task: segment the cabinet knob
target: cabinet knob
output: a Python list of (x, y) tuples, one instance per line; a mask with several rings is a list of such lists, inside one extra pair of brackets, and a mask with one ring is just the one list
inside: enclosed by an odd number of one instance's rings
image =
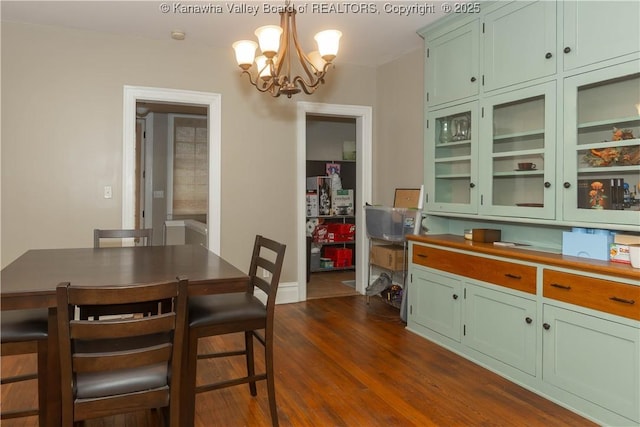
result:
[(470, 183), (470, 188), (475, 188), (475, 184), (474, 183)]
[(527, 324), (531, 324), (533, 322), (532, 318), (528, 317), (527, 318), (526, 316), (525, 321)]
[(553, 55), (551, 54), (553, 53), (547, 52), (545, 56), (546, 59), (548, 59), (552, 58)]
[(568, 53), (567, 54), (571, 52), (571, 48), (567, 46), (567, 47), (564, 48), (564, 53)]
[(547, 181), (547, 182), (544, 183), (544, 187), (546, 188), (550, 188), (551, 187), (551, 183)]
[(565, 187), (563, 188), (567, 188), (567, 189), (571, 187), (571, 184), (568, 182), (564, 182), (563, 186)]
[(458, 299), (458, 295), (457, 294), (453, 294), (453, 299), (456, 300)]
[(545, 330), (549, 330), (551, 326), (549, 326), (551, 325), (547, 323), (543, 323), (543, 327)]
[(472, 82), (472, 83), (476, 81), (476, 77), (471, 77), (470, 81)]

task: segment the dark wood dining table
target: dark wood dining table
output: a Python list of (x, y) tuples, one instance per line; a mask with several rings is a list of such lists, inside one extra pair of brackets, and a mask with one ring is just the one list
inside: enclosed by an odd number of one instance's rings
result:
[(47, 426), (58, 426), (61, 422), (60, 381), (59, 356), (57, 334), (56, 288), (59, 283), (66, 282), (86, 286), (120, 285), (143, 284), (173, 280), (178, 276), (185, 276), (189, 281), (188, 290), (189, 296), (244, 291), (250, 278), (246, 274), (206, 248), (195, 245), (170, 246), (61, 249), (49, 249), (29, 250), (3, 269), (0, 276), (0, 308), (4, 310), (49, 308), (49, 359), (47, 373)]

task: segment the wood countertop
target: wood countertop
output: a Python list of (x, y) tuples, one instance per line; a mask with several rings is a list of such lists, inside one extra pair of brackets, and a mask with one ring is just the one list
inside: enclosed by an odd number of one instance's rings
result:
[(636, 280), (640, 287), (640, 269), (635, 269), (628, 264), (604, 261), (570, 256), (514, 247), (504, 247), (496, 246), (491, 243), (483, 243), (466, 240), (461, 236), (445, 234), (447, 235), (407, 235), (407, 239), (413, 242), (429, 244), (514, 259), (572, 269), (579, 270), (585, 273), (595, 273), (609, 275), (621, 278)]

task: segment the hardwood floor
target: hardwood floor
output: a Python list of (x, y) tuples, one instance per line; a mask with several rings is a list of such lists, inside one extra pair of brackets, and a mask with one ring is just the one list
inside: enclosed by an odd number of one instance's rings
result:
[[(275, 357), (276, 385), (280, 422), (282, 426), (501, 426), (594, 426), (585, 419), (407, 331), (398, 316), (398, 311), (375, 297), (368, 306), (363, 296), (317, 299), (299, 303), (276, 306)], [(247, 386), (239, 386), (197, 395), (197, 427), (236, 426), (270, 426), (266, 389), (262, 381), (258, 386), (258, 397), (251, 397)], [(154, 419), (143, 412), (87, 422), (85, 427), (144, 427), (153, 425)], [(220, 372), (240, 372), (244, 369), (242, 358), (232, 362), (220, 360), (203, 362), (198, 371), (199, 378), (219, 376)], [(2, 389), (2, 405), (34, 398), (35, 384), (30, 393), (21, 394)], [(226, 347), (241, 341), (239, 336), (232, 339), (210, 338), (203, 341), (205, 346)], [(32, 416), (26, 424), (21, 421), (4, 421), (2, 427), (37, 426), (37, 420)], [(2, 359), (2, 369), (8, 371), (19, 367), (19, 363)], [(259, 356), (256, 363), (261, 366), (263, 358)]]
[(311, 299), (333, 297), (353, 295), (357, 295), (355, 287), (351, 287), (344, 284), (343, 281), (355, 280), (355, 271), (351, 270), (345, 271), (311, 273), (309, 282), (307, 285), (307, 299)]

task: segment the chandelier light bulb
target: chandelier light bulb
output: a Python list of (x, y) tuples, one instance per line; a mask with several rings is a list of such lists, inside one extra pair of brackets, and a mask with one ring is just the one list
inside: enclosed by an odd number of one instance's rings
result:
[(255, 56), (255, 52), (258, 46), (256, 42), (248, 40), (242, 40), (235, 42), (232, 46), (235, 52), (236, 60), (239, 66), (244, 70), (246, 70), (250, 68), (254, 61)]
[(342, 35), (341, 31), (335, 30), (326, 30), (316, 34), (314, 38), (318, 44), (318, 48), (320, 55), (325, 61), (330, 62), (336, 57), (338, 52), (339, 46), (339, 41)]
[(321, 72), (324, 68), (326, 61), (323, 59), (318, 51), (313, 51), (308, 54), (308, 57), (313, 67), (315, 68), (316, 72)]
[(280, 26), (272, 25), (268, 25), (260, 27), (255, 31), (255, 35), (257, 36), (262, 54), (269, 58), (274, 56), (278, 51), (280, 44), (280, 38), (283, 30)]
[(271, 71), (268, 63), (268, 59), (266, 56), (262, 55), (257, 57), (256, 56), (255, 62), (256, 61), (257, 68), (259, 75), (259, 77), (263, 79), (264, 80), (269, 79), (271, 76)]

